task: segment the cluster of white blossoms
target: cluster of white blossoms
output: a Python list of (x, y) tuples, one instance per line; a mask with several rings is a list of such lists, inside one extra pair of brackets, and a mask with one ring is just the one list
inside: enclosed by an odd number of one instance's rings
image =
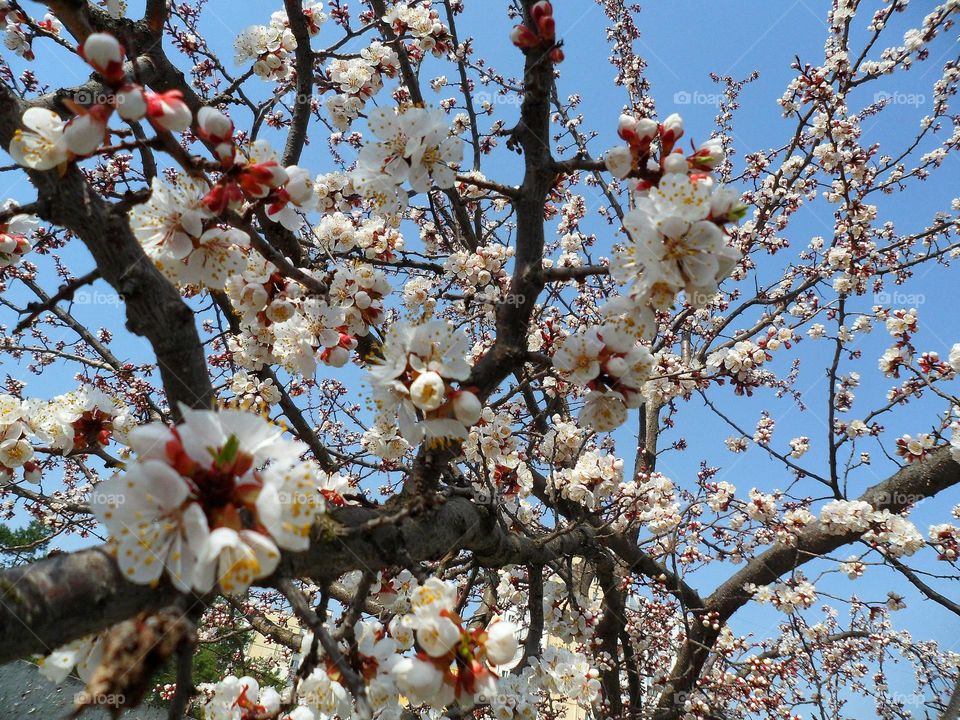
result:
[(935, 439), (930, 433), (919, 433), (915, 438), (906, 433), (896, 440), (896, 449), (897, 455), (904, 458), (908, 463), (913, 462), (918, 462), (926, 458), (930, 451), (934, 449), (935, 443)]
[(456, 178), (455, 169), (463, 158), (463, 140), (451, 134), (443, 112), (418, 107), (396, 109), (379, 107), (368, 115), (368, 127), (377, 139), (364, 145), (359, 154), (357, 167), (353, 174), (353, 183), (359, 193), (369, 200), (376, 211), (385, 215), (394, 215), (406, 206), (407, 197), (400, 187), (406, 182), (415, 193), (427, 192), (433, 186), (443, 189), (453, 188)]
[(563, 470), (555, 474), (555, 483), (559, 486), (562, 497), (591, 509), (596, 508), (601, 501), (611, 496), (621, 485), (623, 478), (623, 460), (615, 456), (594, 451), (586, 451), (579, 456), (573, 469)]
[(754, 601), (763, 604), (768, 603), (787, 614), (791, 614), (798, 610), (811, 607), (817, 598), (815, 586), (804, 577), (801, 573), (797, 573), (792, 579), (772, 585), (758, 586), (752, 583), (745, 585), (744, 590), (752, 595)]
[(749, 502), (746, 503), (744, 510), (747, 518), (753, 521), (766, 524), (774, 520), (777, 514), (776, 495), (765, 493), (755, 488), (751, 488), (749, 492)]
[(488, 701), (497, 693), (495, 667), (515, 662), (518, 648), (515, 624), (495, 617), (485, 628), (468, 628), (456, 612), (457, 593), (455, 585), (431, 577), (411, 594), (411, 612), (400, 617), (394, 627), (412, 630), (417, 649), (416, 655), (401, 658), (391, 669), (398, 690), (413, 703), (442, 708), (455, 702), (468, 709), (479, 701)]
[[(16, 265), (22, 257), (28, 253), (33, 247), (32, 237), (37, 225), (37, 218), (26, 214), (19, 213), (10, 215), (7, 219), (0, 219), (0, 268)], [(16, 207), (16, 202), (9, 200), (0, 205), (0, 218), (4, 213), (13, 212)]]
[(930, 542), (938, 553), (938, 559), (943, 561), (954, 562), (960, 555), (960, 528), (950, 523), (939, 524), (931, 525), (928, 530)]
[(33, 399), (25, 401), (8, 394), (0, 394), (0, 486), (13, 482), (15, 469), (21, 470), (25, 481), (36, 483), (40, 481), (42, 473), (41, 464), (35, 460), (35, 448), (42, 448), (47, 452), (63, 455), (96, 452), (114, 441), (125, 442), (128, 431), (137, 421), (125, 404), (94, 387), (85, 385), (74, 391), (55, 397), (48, 401)]
[(238, 370), (230, 380), (230, 389), (236, 397), (236, 406), (242, 410), (254, 410), (260, 412), (265, 411), (271, 406), (279, 402), (281, 398), (281, 391), (270, 377), (262, 380), (250, 376), (245, 370)]
[(648, 334), (652, 328), (651, 310), (666, 310), (673, 306), (677, 294), (683, 290), (686, 302), (695, 308), (703, 307), (713, 300), (720, 282), (729, 275), (742, 255), (725, 241), (724, 226), (741, 218), (746, 210), (732, 191), (716, 185), (710, 173), (725, 159), (722, 143), (714, 138), (688, 156), (674, 146), (683, 134), (683, 121), (675, 113), (659, 124), (651, 119), (621, 115), (618, 132), (628, 144), (607, 153), (606, 163), (611, 172), (623, 179), (636, 172), (648, 178), (633, 185), (634, 207), (623, 221), (630, 240), (611, 262), (611, 276), (629, 290), (627, 296), (607, 307), (612, 315), (623, 315), (626, 322), (640, 334)]
[[(497, 668), (515, 662), (518, 654), (517, 625), (497, 616), (484, 627), (468, 627), (456, 612), (457, 585), (432, 577), (420, 586), (409, 572), (401, 582), (404, 602), (385, 603), (398, 611), (386, 625), (373, 620), (362, 621), (355, 627), (356, 648), (341, 647), (341, 653), (356, 652), (363, 667), (367, 701), (378, 718), (398, 717), (403, 706), (426, 706), (437, 711), (455, 705), (467, 710), (480, 702), (490, 702), (503, 695)], [(298, 704), (282, 719), (307, 720), (330, 717), (352, 717), (355, 711), (341, 671), (315, 640), (313, 632), (306, 632), (301, 641), (301, 666), (315, 650), (317, 662), (295, 689), (282, 693)], [(205, 709), (210, 720), (252, 720), (269, 715), (281, 697), (270, 689), (263, 691), (249, 678), (227, 678), (213, 687)]]
[(410, 2), (402, 0), (388, 7), (383, 19), (390, 25), (396, 34), (410, 40), (409, 50), (416, 58), (430, 53), (440, 58), (452, 49), (452, 39), (447, 28), (441, 20), (438, 11), (432, 8), (430, 0), (423, 2)]
[(730, 483), (725, 481), (704, 485), (708, 492), (707, 499), (708, 506), (715, 512), (719, 513), (727, 511), (735, 495), (736, 490), (735, 486)]
[(456, 330), (444, 321), (434, 320), (416, 326), (401, 322), (394, 323), (387, 332), (382, 348), (383, 358), (370, 370), (370, 375), (379, 422), (388, 426), (396, 424), (402, 437), (413, 446), (425, 440), (465, 439), (467, 429), (480, 421), (482, 406), (476, 395), (468, 389), (451, 387), (450, 381), (464, 382), (470, 376), (470, 366), (465, 358), (469, 351), (469, 340), (465, 332)]
[(475, 252), (459, 251), (451, 253), (444, 262), (444, 270), (464, 286), (471, 289), (480, 289), (485, 288), (503, 276), (505, 267), (515, 253), (515, 247), (494, 243), (477, 248)]
[(8, 0), (0, 0), (0, 27), (3, 33), (3, 44), (10, 50), (26, 60), (31, 61), (35, 59), (32, 47), (32, 40), (35, 35), (33, 25), (41, 32), (48, 33), (53, 36), (59, 36), (62, 29), (62, 23), (51, 13), (45, 14), (42, 20), (29, 19), (23, 11)]
[(404, 237), (398, 230), (378, 218), (367, 218), (361, 219), (337, 212), (323, 216), (314, 231), (314, 237), (317, 247), (325, 253), (332, 255), (346, 254), (357, 249), (366, 260), (391, 261), (396, 257), (396, 253), (404, 248)]
[(229, 276), (241, 272), (246, 264), (244, 250), (249, 244), (249, 238), (241, 231), (219, 225), (203, 202), (208, 189), (204, 183), (183, 173), (175, 173), (168, 182), (157, 178), (153, 178), (150, 198), (145, 203), (135, 206), (129, 213), (130, 226), (145, 252), (161, 272), (174, 282), (222, 290)]
[(496, 720), (535, 720), (538, 716), (538, 708), (541, 698), (537, 691), (538, 686), (535, 669), (531, 666), (527, 666), (518, 674), (507, 674), (497, 679), (497, 693), (490, 701), (490, 708)]
[(389, 464), (397, 462), (410, 448), (410, 444), (400, 435), (395, 423), (389, 420), (383, 421), (378, 421), (371, 425), (364, 433), (361, 439), (361, 443), (364, 448)]
[(902, 515), (892, 514), (886, 509), (878, 511), (865, 501), (833, 500), (821, 509), (819, 520), (822, 528), (826, 532), (832, 534), (863, 533), (863, 540), (874, 545), (881, 546), (886, 554), (899, 557), (912, 555), (924, 546), (923, 537), (913, 524)]
[(378, 41), (374, 41), (360, 51), (359, 57), (336, 58), (331, 61), (326, 71), (330, 81), (337, 86), (338, 92), (328, 95), (325, 104), (328, 113), (333, 124), (341, 131), (348, 130), (353, 121), (359, 117), (368, 102), (383, 86), (383, 78), (396, 76), (399, 69), (399, 57), (393, 48)]
[[(202, 684), (197, 688), (203, 693), (208, 694), (209, 698), (203, 709), (205, 720), (238, 720), (251, 717), (273, 717), (279, 712), (281, 704), (281, 696), (273, 687), (261, 688), (256, 679), (246, 676), (238, 678), (229, 674), (222, 680), (214, 684)], [(308, 720), (313, 720), (312, 715)]]
[[(329, 283), (329, 291), (325, 298), (310, 295), (304, 286), (283, 276), (273, 264), (257, 256), (250, 256), (244, 271), (229, 278), (226, 289), (228, 295), (240, 313), (240, 332), (229, 339), (228, 344), (235, 361), (247, 369), (258, 370), (266, 364), (278, 363), (292, 373), (312, 378), (318, 363), (333, 367), (344, 367), (358, 343), (357, 338), (368, 335), (371, 327), (381, 324), (385, 316), (384, 299), (392, 290), (385, 274), (371, 265), (360, 263), (350, 266), (337, 266)], [(314, 273), (306, 272), (310, 276), (319, 281)]]
[(542, 651), (539, 657), (530, 659), (541, 680), (542, 686), (546, 692), (583, 708), (590, 708), (600, 693), (599, 671), (593, 666), (585, 655), (567, 648), (548, 645)]
[(565, 421), (561, 415), (555, 415), (550, 418), (550, 428), (537, 448), (538, 454), (544, 461), (552, 465), (562, 465), (572, 462), (583, 449), (585, 438), (585, 432), (573, 421)]
[(310, 531), (316, 517), (326, 511), (328, 496), (342, 502), (347, 480), (341, 476), (322, 473), (313, 461), (300, 459), (307, 449), (301, 442), (283, 438), (283, 431), (255, 414), (238, 410), (200, 411), (182, 407), (183, 423), (172, 428), (157, 422), (130, 430), (127, 441), (138, 457), (123, 472), (95, 486), (89, 500), (96, 518), (107, 527), (120, 569), (131, 582), (152, 584), (165, 572), (177, 589), (208, 592), (217, 584), (225, 594), (242, 595), (255, 580), (270, 575), (279, 561), (280, 549), (303, 550), (309, 546)]
[(885, 509), (874, 514), (874, 527), (863, 535), (863, 540), (868, 543), (882, 546), (886, 554), (895, 557), (909, 557), (924, 547), (925, 543), (923, 536), (912, 523), (901, 515), (893, 514)]
[(741, 340), (729, 347), (725, 347), (712, 352), (707, 358), (707, 368), (730, 378), (737, 393), (751, 392), (751, 388), (759, 384), (763, 377), (763, 366), (774, 358), (770, 352), (781, 347), (781, 335), (784, 334), (789, 337), (789, 331), (785, 329), (782, 333), (775, 331), (767, 337), (757, 342), (750, 340)]
[(643, 387), (654, 365), (654, 358), (648, 348), (622, 327), (608, 323), (601, 326), (588, 327), (566, 337), (559, 344), (553, 357), (554, 368), (570, 383), (587, 388), (588, 392), (579, 419), (581, 423), (601, 432), (611, 431), (626, 420), (628, 408), (638, 408), (643, 402)]
[(873, 507), (870, 503), (860, 500), (834, 500), (824, 505), (819, 514), (819, 520), (824, 531), (831, 534), (844, 534), (854, 532), (861, 533), (867, 531), (872, 525), (875, 512)]
[(150, 200), (129, 210), (130, 226), (149, 256), (170, 279), (188, 285), (200, 285), (221, 291), (229, 275), (242, 271), (245, 265), (244, 255), (249, 239), (244, 231), (218, 224), (226, 211), (238, 211), (252, 204), (262, 205), (268, 218), (294, 232), (302, 226), (301, 213), (312, 210), (318, 204), (310, 173), (297, 166), (282, 167), (275, 152), (265, 140), (254, 141), (241, 152), (235, 140), (233, 122), (215, 107), (202, 107), (195, 118), (178, 91), (155, 94), (132, 82), (124, 69), (125, 50), (115, 37), (105, 32), (88, 35), (79, 52), (113, 90), (105, 101), (87, 108), (65, 100), (75, 116), (66, 122), (50, 110), (34, 107), (25, 111), (21, 120), (26, 130), (16, 130), (8, 150), (16, 163), (35, 170), (48, 170), (99, 152), (108, 135), (108, 124), (115, 110), (126, 122), (147, 119), (158, 133), (185, 132), (195, 122), (196, 135), (209, 144), (223, 172), (213, 185), (182, 173), (173, 175), (169, 183), (154, 177)]
[[(289, 19), (283, 10), (272, 13), (269, 25), (253, 25), (241, 32), (234, 41), (235, 61), (240, 66), (253, 60), (253, 72), (262, 79), (279, 81), (288, 79), (293, 74), (293, 54), (297, 46), (297, 42), (289, 26)], [(328, 19), (321, 2), (306, 2), (303, 8), (309, 34), (313, 36), (318, 35), (321, 25)]]
[(495, 410), (489, 407), (484, 407), (479, 421), (470, 430), (463, 446), (464, 457), (470, 462), (480, 462), (486, 459), (500, 461), (515, 456), (517, 448), (517, 442), (512, 427), (515, 421), (514, 416), (503, 409)]
[(674, 483), (670, 478), (658, 472), (640, 474), (635, 479), (622, 483), (616, 496), (617, 502), (609, 515), (611, 526), (616, 530), (625, 530), (628, 526), (637, 525), (644, 527), (654, 536), (663, 536), (676, 528), (681, 522), (680, 508)]
[(96, 154), (105, 143), (108, 133), (108, 124), (115, 110), (124, 121), (147, 120), (158, 133), (183, 132), (189, 128), (193, 117), (179, 90), (158, 93), (147, 90), (128, 77), (124, 68), (125, 49), (110, 33), (91, 33), (77, 51), (99, 74), (110, 90), (102, 101), (90, 106), (84, 106), (69, 99), (62, 102), (75, 115), (66, 122), (54, 111), (34, 106), (24, 112), (21, 121), (25, 129), (15, 130), (8, 151), (18, 165), (35, 170), (48, 170), (63, 166), (70, 161)]

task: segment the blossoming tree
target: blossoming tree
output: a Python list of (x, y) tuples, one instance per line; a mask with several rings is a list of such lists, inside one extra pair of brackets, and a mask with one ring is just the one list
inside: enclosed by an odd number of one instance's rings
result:
[[(212, 720), (435, 717), (555, 718), (575, 707), (595, 718), (838, 718), (855, 695), (885, 718), (920, 717), (902, 698), (906, 681), (930, 718), (960, 714), (960, 654), (900, 629), (895, 611), (932, 603), (955, 615), (960, 506), (943, 499), (960, 480), (960, 348), (924, 335), (918, 309), (881, 300), (920, 269), (947, 274), (957, 243), (957, 204), (898, 225), (885, 215), (888, 196), (922, 182), (955, 181), (960, 122), (947, 105), (960, 81), (958, 58), (933, 60), (929, 48), (950, 35), (960, 1), (930, 2), (905, 35), (892, 31), (908, 0), (832, 2), (823, 57), (798, 57), (778, 111), (796, 128), (779, 146), (734, 159), (730, 140), (744, 80), (726, 79), (716, 127), (689, 128), (672, 109), (658, 110), (636, 48), (638, 8), (622, 0), (600, 0), (623, 106), (606, 108), (613, 147), (600, 147), (564, 77), (564, 28), (574, 3), (476, 0), (288, 0), (234, 39), (235, 58), (222, 60), (209, 43), (204, 3), (147, 0), (139, 13), (116, 1), (48, 0), (44, 17), (28, 2), (0, 0), (8, 56), (0, 64), (0, 143), (13, 159), (2, 175), (27, 179), (30, 194), (0, 208), (4, 386), (0, 401), (0, 488), (7, 516), (35, 519), (65, 551), (0, 572), (0, 662), (32, 656), (57, 681), (76, 671), (87, 684), (77, 706), (134, 707), (172, 665), (177, 682), (162, 689), (173, 719), (195, 711)], [(288, 678), (278, 688), (233, 675), (196, 687), (191, 665), (196, 645), (253, 629), (278, 646)], [(884, 144), (865, 140), (864, 122), (883, 122), (888, 103), (859, 89), (884, 77), (916, 78), (915, 64), (935, 73), (931, 111)], [(727, 450), (763, 458), (769, 478), (732, 484), (711, 451), (707, 419), (728, 432)], [(490, 60), (468, 34), (470, 4), (512, 25), (512, 54)], [(783, 400), (827, 417), (796, 438), (778, 437), (772, 405)], [(91, 77), (65, 88), (29, 64), (48, 51)], [(93, 323), (72, 302), (89, 287), (110, 287), (119, 301)], [(814, 204), (829, 227), (821, 238), (792, 233), (796, 214)], [(914, 508), (936, 495), (935, 525), (917, 528)], [(42, 380), (68, 375), (77, 387), (52, 398)], [(690, 456), (701, 469), (669, 477), (663, 465)], [(826, 394), (807, 397), (800, 378), (824, 378)], [(835, 578), (882, 577), (853, 591)], [(884, 393), (855, 394), (869, 374)], [(150, 344), (147, 358), (133, 352), (135, 335)]]

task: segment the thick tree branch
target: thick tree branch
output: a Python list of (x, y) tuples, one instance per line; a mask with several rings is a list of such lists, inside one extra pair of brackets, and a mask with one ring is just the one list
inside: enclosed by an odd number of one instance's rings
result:
[[(716, 613), (719, 628), (751, 599), (745, 588), (748, 584), (765, 585), (812, 560), (858, 540), (864, 533), (853, 531), (839, 534), (827, 533), (816, 520), (799, 534), (794, 545), (777, 544), (749, 561), (744, 567), (719, 586), (706, 600), (704, 611)], [(923, 461), (904, 466), (890, 477), (867, 490), (858, 499), (868, 502), (877, 510), (886, 509), (893, 513), (901, 512), (916, 503), (960, 482), (960, 465), (952, 458), (950, 446), (943, 446), (934, 451)], [(691, 639), (680, 653), (671, 672), (670, 681), (660, 698), (655, 720), (670, 720), (677, 717), (680, 709), (675, 699), (694, 688), (719, 632), (700, 628), (698, 637)]]
[[(198, 408), (209, 407), (214, 396), (193, 312), (170, 282), (163, 277), (146, 255), (128, 225), (126, 214), (109, 205), (95, 193), (76, 166), (70, 166), (62, 176), (55, 170), (28, 173), (38, 192), (39, 215), (42, 219), (69, 230), (82, 240), (93, 257), (101, 276), (124, 298), (127, 312), (127, 327), (132, 333), (149, 339), (156, 356), (166, 394), (174, 416), (178, 415), (177, 402)], [(19, 123), (21, 104), (6, 86), (0, 85), (0, 145), (7, 147)]]
[[(480, 565), (491, 568), (520, 563), (542, 565), (561, 556), (584, 555), (593, 542), (592, 533), (583, 528), (539, 540), (513, 534), (504, 529), (487, 510), (462, 497), (452, 497), (434, 510), (415, 517), (408, 516), (396, 524), (377, 524), (385, 511), (354, 507), (343, 508), (334, 515), (339, 530), (331, 539), (329, 524), (316, 529), (310, 550), (284, 556), (274, 580), (264, 579), (266, 586), (288, 577), (309, 577), (331, 582), (351, 570), (374, 571), (432, 559), (463, 550), (471, 551)], [(100, 547), (58, 556), (0, 573), (0, 638), (0, 664), (34, 653), (43, 653), (72, 640), (109, 627), (145, 609), (156, 609), (170, 603), (177, 595), (166, 580), (154, 587), (126, 582), (106, 549)], [(347, 533), (363, 527), (363, 533)]]

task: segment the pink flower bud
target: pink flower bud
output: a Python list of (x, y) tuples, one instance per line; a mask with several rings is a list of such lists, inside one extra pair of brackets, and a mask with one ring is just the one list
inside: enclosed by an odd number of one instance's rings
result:
[(33, 484), (38, 484), (42, 478), (42, 474), (39, 465), (32, 461), (28, 461), (21, 467), (23, 468), (24, 480)]
[(630, 146), (642, 152), (647, 150), (653, 137), (655, 137), (659, 127), (657, 123), (649, 118), (635, 118), (626, 114), (621, 114), (618, 125), (618, 133)]
[(722, 142), (719, 138), (712, 138), (700, 146), (690, 159), (693, 167), (703, 170), (711, 170), (718, 166), (725, 158), (725, 153)]
[(243, 193), (239, 185), (234, 182), (227, 182), (215, 185), (204, 197), (201, 202), (210, 212), (216, 216), (221, 215), (228, 207), (235, 207), (241, 203), (243, 199)]
[(93, 33), (87, 37), (80, 50), (81, 56), (103, 76), (109, 83), (114, 84), (121, 82), (126, 76), (123, 69), (124, 49), (113, 35), (106, 33)]
[(348, 350), (340, 346), (336, 346), (324, 352), (322, 358), (327, 365), (337, 368), (343, 367), (349, 360), (350, 354)]
[(284, 168), (280, 167), (276, 161), (271, 160), (263, 163), (246, 165), (240, 173), (239, 182), (244, 193), (250, 199), (259, 199), (267, 196), (271, 191), (281, 187), (287, 182), (288, 176)]
[(672, 153), (663, 158), (662, 164), (663, 172), (667, 174), (672, 173), (686, 173), (688, 169), (688, 163), (686, 158), (680, 153)]
[(679, 114), (675, 113), (666, 118), (660, 126), (660, 134), (662, 146), (662, 152), (666, 154), (672, 151), (673, 147), (678, 139), (683, 135), (683, 120)]
[(226, 142), (232, 138), (234, 127), (232, 121), (218, 109), (211, 107), (201, 107), (197, 114), (197, 122), (199, 134), (205, 139), (218, 142)]
[(118, 114), (125, 120), (135, 121), (143, 118), (147, 112), (147, 103), (143, 88), (137, 85), (127, 85), (122, 88), (116, 93), (114, 101)]
[(513, 30), (510, 37), (511, 41), (514, 45), (523, 49), (528, 49), (540, 46), (540, 38), (527, 27), (524, 25), (517, 25)]
[(474, 393), (466, 390), (455, 393), (453, 400), (453, 408), (455, 416), (465, 427), (471, 427), (476, 424), (480, 420), (482, 413), (482, 405), (480, 401)]
[(86, 112), (71, 119), (65, 127), (63, 136), (67, 149), (76, 156), (84, 156), (89, 155), (96, 151), (105, 141), (107, 126), (107, 121), (112, 110), (109, 106), (97, 105)]
[(174, 132), (182, 132), (188, 129), (192, 120), (192, 114), (183, 99), (182, 93), (176, 89), (161, 94), (150, 92), (146, 92), (147, 110), (147, 116), (153, 126), (159, 129)]

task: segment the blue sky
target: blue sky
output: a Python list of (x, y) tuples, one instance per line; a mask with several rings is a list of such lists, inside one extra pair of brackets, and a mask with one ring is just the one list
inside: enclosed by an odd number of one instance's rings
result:
[[(637, 20), (643, 34), (635, 47), (648, 63), (647, 73), (661, 118), (676, 110), (684, 116), (688, 139), (706, 140), (714, 126), (715, 100), (723, 88), (710, 81), (709, 72), (741, 78), (759, 69), (760, 77), (744, 89), (735, 123), (734, 174), (740, 171), (744, 154), (782, 145), (792, 132), (793, 120), (784, 119), (776, 102), (794, 73), (789, 67), (795, 56), (814, 65), (822, 61), (829, 2), (734, 0), (660, 2), (646, 4)], [(581, 94), (585, 125), (601, 134), (591, 147), (595, 157), (615, 143), (616, 119), (627, 96), (614, 84), (604, 29), (609, 23), (599, 6), (587, 0), (555, 0), (558, 34), (566, 40), (560, 83), (560, 95)], [(746, 429), (752, 430), (763, 407), (778, 421), (774, 444), (782, 450), (790, 438), (803, 434), (812, 437), (812, 449), (800, 463), (817, 470), (825, 461), (828, 344), (804, 341), (794, 353), (781, 353), (770, 367), (785, 374), (793, 357), (800, 357), (804, 366), (797, 384), (809, 409), (802, 412), (791, 399), (777, 400), (765, 391), (750, 399), (735, 397), (729, 386), (712, 392), (711, 399)], [(664, 455), (658, 468), (681, 485), (689, 484), (702, 460), (722, 468), (716, 478), (736, 484), (741, 498), (753, 486), (767, 491), (785, 486), (790, 479), (757, 448), (735, 457), (724, 448), (723, 439), (733, 433), (695, 398), (678, 413), (678, 428), (664, 435), (663, 445), (683, 435), (690, 449)], [(914, 129), (931, 104), (931, 85), (940, 75), (944, 61), (956, 53), (956, 42), (943, 37), (934, 44), (931, 59), (902, 74), (867, 85), (848, 99), (853, 110), (870, 103), (878, 91), (904, 98), (864, 127), (865, 137), (886, 147), (901, 147), (903, 133)], [(818, 589), (848, 596), (854, 591), (864, 599), (879, 600), (894, 586), (908, 598), (909, 608), (893, 616), (896, 625), (926, 639), (934, 626), (947, 649), (960, 650), (960, 622), (937, 605), (919, 598), (906, 583), (881, 570), (853, 583), (836, 574), (818, 584)], [(948, 270), (937, 266), (931, 271), (923, 268), (899, 291), (917, 298), (922, 329), (915, 343), (923, 350), (937, 350), (943, 357), (960, 337), (960, 322), (949, 304), (938, 302), (954, 289)], [(880, 220), (891, 220), (903, 233), (924, 228), (936, 210), (947, 209), (960, 177), (960, 162), (953, 156), (933, 178), (907, 192), (881, 198)], [(499, 2), (467, 0), (468, 11), (457, 20), (461, 40), (472, 35), (479, 54), (506, 76), (520, 73), (520, 56), (507, 40), (510, 24)], [(244, 0), (228, 3), (214, 1), (205, 9), (202, 27), (232, 72), (232, 38), (247, 25), (268, 22), (270, 12), (281, 6)], [(832, 236), (832, 209), (821, 201), (801, 211), (785, 232), (792, 247), (771, 258), (758, 258), (757, 277), (768, 280), (779, 277), (786, 262), (815, 235)], [(880, 404), (890, 384), (876, 370), (876, 361), (890, 341), (882, 326), (858, 343), (865, 359), (849, 367), (863, 375), (851, 420)], [(124, 332), (118, 305), (100, 302), (74, 307), (79, 317), (116, 332), (115, 353), (138, 362), (151, 357), (147, 343)], [(84, 81), (88, 68), (58, 49), (50, 55), (40, 51), (33, 68), (42, 80), (65, 85)], [(890, 436), (929, 430), (943, 402), (926, 401), (884, 418)], [(733, 621), (735, 629), (767, 636), (784, 616), (752, 605)], [(931, 522), (948, 522), (957, 492), (918, 505), (911, 518), (923, 533)], [(46, 397), (74, 388), (74, 367), (63, 367), (31, 382), (26, 393)], [(484, 173), (495, 180), (518, 182), (522, 165), (502, 147), (484, 161)], [(849, 491), (853, 497), (895, 469), (875, 447), (863, 447), (873, 452), (874, 464), (855, 475)], [(895, 21), (882, 47), (898, 44), (905, 28), (916, 27), (934, 3), (914, 1)], [(26, 201), (33, 197), (21, 174), (0, 173), (0, 196)], [(315, 172), (331, 170), (323, 136), (305, 150), (302, 163)], [(63, 254), (77, 275), (91, 268), (89, 257), (76, 242)], [(634, 411), (627, 426), (616, 434), (618, 451), (632, 464)], [(696, 583), (707, 592), (731, 568), (717, 565), (697, 575)], [(614, 240), (606, 224), (594, 220), (584, 226), (602, 238), (599, 247), (607, 249)], [(423, 79), (442, 73), (453, 79), (453, 67), (431, 59), (421, 75)], [(495, 116), (512, 125), (517, 107), (498, 103)], [(337, 376), (347, 384), (359, 383), (363, 374), (348, 367)], [(874, 2), (857, 22), (853, 42), (863, 36)], [(2, 357), (3, 372), (23, 377), (8, 357)], [(602, 200), (584, 187), (588, 205), (595, 208)], [(426, 92), (428, 101), (450, 96), (450, 88), (440, 93)], [(93, 291), (112, 297), (110, 287), (98, 282)], [(317, 47), (334, 31), (329, 26), (322, 31)], [(140, 3), (132, 2), (129, 14), (137, 16)], [(866, 297), (860, 309), (868, 310), (874, 299)], [(47, 276), (46, 289), (53, 291), (57, 283)]]

